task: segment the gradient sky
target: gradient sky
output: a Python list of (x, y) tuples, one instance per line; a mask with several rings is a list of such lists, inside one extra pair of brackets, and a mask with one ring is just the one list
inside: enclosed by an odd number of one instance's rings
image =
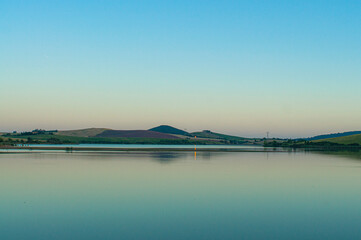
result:
[(361, 1), (225, 1), (99, 1), (34, 1), (0, 0), (0, 131), (19, 130), (29, 130), (34, 128), (57, 129), (67, 129), (93, 127), (107, 127), (117, 129), (145, 129), (161, 124), (169, 124), (189, 131), (206, 129), (244, 136), (264, 136), (268, 130), (272, 136), (294, 137), (361, 129)]

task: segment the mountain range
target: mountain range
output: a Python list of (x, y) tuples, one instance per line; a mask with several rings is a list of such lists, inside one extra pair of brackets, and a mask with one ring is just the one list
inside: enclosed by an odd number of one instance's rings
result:
[[(193, 132), (189, 132), (167, 125), (161, 125), (156, 127), (145, 130), (116, 130), (108, 128), (92, 128), (73, 130), (50, 131), (37, 129), (30, 132), (12, 133), (2, 133), (0, 135), (6, 139), (10, 139), (22, 141), (34, 141), (40, 143), (123, 143), (146, 144), (150, 143), (157, 144), (257, 144), (261, 145), (267, 140), (263, 138), (246, 138), (218, 133), (207, 130)], [(326, 134), (316, 136), (308, 138), (298, 139), (293, 140), (304, 140), (312, 142), (331, 142), (343, 144), (352, 144), (356, 143), (361, 144), (361, 131), (350, 131), (350, 132)], [(271, 139), (274, 141), (283, 142), (287, 141), (287, 139)]]
[[(130, 144), (254, 144), (259, 140), (245, 138), (217, 133), (206, 130), (191, 133), (168, 125), (162, 125), (146, 130), (117, 130), (106, 128), (92, 128), (73, 130), (49, 131), (41, 129), (36, 129), (30, 132), (23, 132), (19, 133), (15, 132), (2, 135), (8, 140), (19, 141), (29, 143), (50, 143), (54, 144), (71, 143), (107, 143)], [(258, 141), (257, 144), (261, 144)]]
[(58, 131), (55, 135), (69, 136), (78, 137), (91, 137), (114, 138), (144, 138), (167, 139), (187, 139), (192, 138), (197, 139), (204, 139), (218, 141), (222, 140), (231, 141), (245, 141), (246, 138), (228, 135), (213, 132), (209, 130), (202, 130), (204, 131), (190, 133), (186, 131), (167, 125), (161, 125), (156, 127), (145, 130), (116, 130), (105, 128), (94, 128), (75, 130)]

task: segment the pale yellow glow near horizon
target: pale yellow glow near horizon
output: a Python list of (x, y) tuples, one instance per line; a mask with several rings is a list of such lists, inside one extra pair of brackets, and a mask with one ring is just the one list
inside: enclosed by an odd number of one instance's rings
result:
[[(264, 136), (267, 131), (271, 131), (271, 136), (306, 136), (324, 133), (359, 130), (360, 116), (354, 114), (353, 107), (340, 107), (334, 104), (327, 106), (309, 102), (302, 102), (308, 107), (303, 107), (297, 102), (286, 105), (280, 101), (272, 100), (268, 103), (254, 102), (250, 104), (245, 97), (239, 104), (231, 99), (217, 99), (207, 105), (208, 101), (195, 97), (191, 101), (176, 97), (161, 101), (147, 102), (145, 97), (139, 102), (135, 102), (134, 98), (127, 101), (121, 97), (108, 97), (104, 95), (93, 98), (89, 95), (83, 98), (67, 98), (63, 101), (53, 100), (46, 101), (43, 97), (33, 97), (26, 101), (15, 98), (9, 107), (2, 103), (1, 122), (2, 120), (1, 131), (22, 130), (30, 130), (35, 128), (56, 129), (60, 130), (96, 127), (102, 127), (116, 129), (148, 129), (158, 125), (165, 124), (189, 131), (195, 131), (208, 129), (214, 131), (243, 136)], [(337, 111), (333, 110), (336, 106)]]

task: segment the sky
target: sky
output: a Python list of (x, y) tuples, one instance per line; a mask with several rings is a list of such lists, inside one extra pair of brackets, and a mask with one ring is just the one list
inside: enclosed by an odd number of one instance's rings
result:
[(271, 137), (294, 137), (311, 136), (323, 133), (361, 130), (361, 1), (306, 0), (302, 1), (211, 1), (182, 0), (166, 1), (93, 1), (0, 0), (0, 131), (24, 131), (36, 128), (51, 129), (71, 129), (93, 127), (106, 127), (116, 129), (146, 129), (162, 124), (167, 124), (189, 131), (208, 129), (213, 131), (244, 136), (264, 137), (268, 131)]

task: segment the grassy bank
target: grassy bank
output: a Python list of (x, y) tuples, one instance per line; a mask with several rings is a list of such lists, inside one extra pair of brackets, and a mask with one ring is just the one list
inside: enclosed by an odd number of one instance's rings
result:
[(328, 141), (329, 139), (325, 140), (314, 141), (298, 140), (277, 141), (266, 141), (264, 144), (265, 147), (276, 147), (297, 148), (307, 148), (328, 149), (340, 149), (357, 148), (361, 148), (361, 146), (359, 143), (351, 141), (348, 143), (344, 142), (340, 142), (340, 143), (336, 142)]
[(215, 144), (225, 144), (228, 142), (226, 141), (198, 140), (192, 139), (167, 139), (145, 138), (113, 138), (91, 137), (81, 137), (71, 136), (57, 135), (42, 134), (38, 135), (26, 136), (19, 135), (15, 135), (11, 136), (11, 139), (18, 140), (22, 140), (27, 143), (32, 143), (39, 144), (43, 143), (58, 144), (200, 144), (204, 145)]
[(320, 140), (313, 141), (317, 143), (328, 142), (339, 144), (347, 145), (352, 144), (357, 144), (361, 145), (361, 134), (355, 134), (357, 135), (346, 136), (342, 137), (332, 138), (321, 140)]

